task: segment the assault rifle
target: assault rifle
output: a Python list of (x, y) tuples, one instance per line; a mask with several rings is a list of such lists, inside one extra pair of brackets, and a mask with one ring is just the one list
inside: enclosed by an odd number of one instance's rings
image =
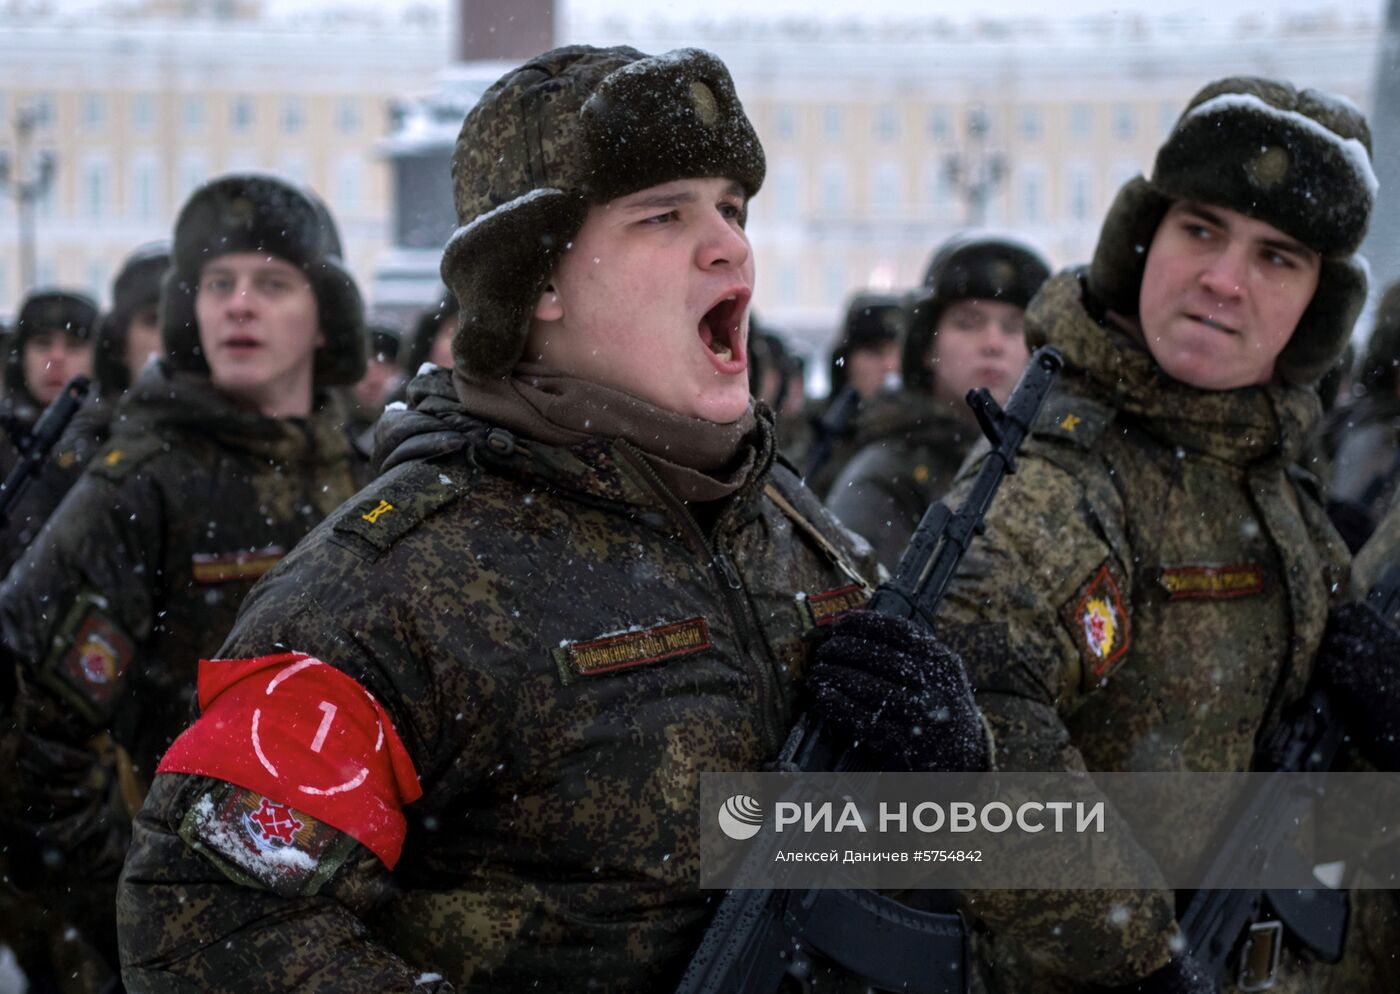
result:
[(0, 485), (0, 529), (8, 527), (10, 514), (26, 486), (47, 458), (87, 396), (91, 383), (86, 376), (78, 375), (69, 380), (55, 399), (46, 407), (26, 441), (20, 448), (20, 459)]
[(814, 479), (830, 459), (836, 442), (846, 434), (861, 402), (861, 396), (854, 386), (848, 385), (835, 395), (821, 417), (815, 423), (815, 437), (802, 473), (803, 482)]
[[(799, 980), (811, 969), (810, 950), (881, 989), (924, 994), (947, 994), (966, 990), (968, 970), (965, 929), (957, 913), (920, 911), (869, 890), (733, 890), (727, 891), (678, 988), (677, 994), (772, 994), (789, 972)], [(1005, 475), (1014, 472), (1017, 453), (1036, 418), (1064, 361), (1055, 349), (1042, 346), (1033, 356), (1003, 411), (986, 389), (970, 392), (967, 400), (991, 446), (963, 504), (954, 512), (941, 500), (929, 507), (904, 552), (894, 577), (878, 588), (866, 609), (917, 620), (929, 626), (965, 552), (977, 532)], [(860, 758), (811, 715), (803, 715), (793, 728), (778, 759), (777, 769), (787, 772), (840, 772), (862, 770)]]
[[(1201, 889), (1195, 891), (1179, 921), (1190, 951), (1210, 977), (1225, 980), (1232, 951), (1241, 947), (1235, 974), (1240, 991), (1264, 990), (1272, 985), (1281, 954), (1284, 929), (1325, 962), (1336, 963), (1341, 956), (1347, 916), (1346, 894), (1338, 890), (1221, 889), (1211, 884), (1227, 876), (1239, 879), (1241, 868), (1259, 874), (1272, 858), (1281, 858), (1286, 837), (1304, 819), (1319, 793), (1296, 779), (1276, 775), (1248, 795), (1226, 823), (1230, 831), (1217, 843)], [(1346, 730), (1326, 690), (1314, 683), (1292, 721), (1279, 727), (1262, 748), (1255, 765), (1262, 772), (1321, 775), (1331, 769), (1345, 740)], [(1390, 624), (1400, 609), (1400, 563), (1389, 566), (1368, 594), (1367, 601)]]

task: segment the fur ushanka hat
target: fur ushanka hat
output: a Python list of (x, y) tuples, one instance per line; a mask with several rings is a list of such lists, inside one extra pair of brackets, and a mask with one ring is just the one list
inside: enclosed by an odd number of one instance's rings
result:
[(1366, 275), (1353, 256), (1365, 236), (1378, 185), (1370, 166), (1371, 136), (1364, 115), (1351, 103), (1329, 94), (1257, 77), (1231, 77), (1211, 83), (1193, 97), (1157, 155), (1151, 178), (1136, 177), (1122, 188), (1108, 211), (1088, 274), (1089, 290), (1100, 303), (1124, 315), (1136, 315), (1148, 248), (1171, 203), (1185, 199), (1224, 207), (1274, 226), (1320, 254), (1321, 266), (1318, 289), (1277, 361), (1277, 372), (1293, 383), (1312, 383), (1329, 370), (1344, 349), (1366, 296)]

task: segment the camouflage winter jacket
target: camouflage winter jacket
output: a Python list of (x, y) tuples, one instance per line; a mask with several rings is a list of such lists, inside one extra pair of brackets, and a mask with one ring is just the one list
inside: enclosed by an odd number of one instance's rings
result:
[(972, 444), (979, 437), (975, 427), (948, 414), (927, 393), (905, 390), (879, 393), (860, 412), (858, 427), (860, 445), (828, 491), (827, 506), (839, 520), (873, 545), (882, 564), (893, 572), (902, 553), (929, 504), (945, 495)]
[[(120, 405), (110, 439), (0, 586), (0, 638), (9, 661), (17, 667), (21, 689), (13, 714), (21, 731), (32, 740), (82, 747), (103, 732), (130, 755), (133, 784), (149, 780), (159, 755), (189, 720), (197, 659), (216, 649), (232, 626), (238, 607), (257, 578), (368, 478), (367, 466), (354, 455), (336, 409), (323, 409), (305, 421), (270, 419), (235, 408), (200, 377), (172, 376), (152, 365)], [(55, 813), (30, 797), (23, 811), (3, 811), (64, 849)], [(35, 792), (44, 789), (44, 772), (35, 770)]]
[[(1222, 392), (1199, 391), (1166, 376), (1128, 336), (1089, 317), (1074, 273), (1047, 282), (1027, 312), (1031, 345), (1053, 344), (1065, 354), (1067, 368), (988, 515), (986, 533), (972, 545), (939, 616), (941, 634), (963, 654), (982, 709), (996, 736), (998, 765), (1009, 770), (1172, 771), (1246, 771), (1259, 740), (1305, 687), (1331, 602), (1348, 594), (1348, 554), (1322, 512), (1314, 487), (1291, 463), (1320, 409), (1313, 390), (1275, 385)], [(1140, 977), (1165, 964), (1176, 927), (1170, 890), (1114, 892), (979, 892), (971, 904), (992, 932), (986, 955), (997, 990), (1077, 991)], [(1139, 840), (1172, 850), (1145, 825), (1133, 841), (1111, 836), (1084, 859), (1130, 861)], [(1217, 831), (1222, 812), (1203, 796), (1197, 820), (1202, 840)], [(966, 488), (981, 459), (979, 447), (959, 476), (953, 500)]]
[[(386, 413), (378, 429), (383, 475), (315, 531), (254, 590), (220, 656), (246, 660), (295, 649), (348, 674), (380, 702), (421, 786), (422, 798), (406, 805), (402, 858), (390, 866), (348, 835), (361, 809), (335, 828), (310, 815), (290, 787), (260, 793), (205, 777), (161, 772), (138, 820), (118, 904), (126, 982), (132, 991), (222, 988), (246, 992), (557, 991), (653, 992), (673, 987), (706, 922), (711, 898), (698, 891), (698, 773), (760, 769), (774, 758), (794, 716), (815, 632), (864, 599), (872, 565), (772, 453), (772, 422), (760, 415), (755, 469), (704, 528), (629, 444), (600, 438), (566, 448), (536, 443), (468, 416), (442, 370), (413, 381), (410, 411)], [(216, 706), (175, 747), (224, 733)], [(314, 693), (301, 704), (316, 729)]]

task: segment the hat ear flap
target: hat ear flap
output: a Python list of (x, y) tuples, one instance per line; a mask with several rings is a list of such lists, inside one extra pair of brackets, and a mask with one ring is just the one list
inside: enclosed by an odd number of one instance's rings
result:
[(531, 315), (564, 250), (583, 224), (589, 205), (580, 197), (553, 189), (535, 190), (484, 214), (456, 231), (445, 247), (440, 275), (460, 303), (458, 330), (453, 342), (454, 361), (468, 374), (483, 378), (507, 377), (523, 353)]
[(1124, 184), (1107, 213), (1088, 273), (1088, 287), (1095, 300), (1107, 308), (1124, 315), (1136, 315), (1139, 308), (1139, 296), (1149, 248), (1171, 201), (1154, 189), (1145, 178), (1139, 176)]
[(1275, 370), (1287, 381), (1300, 385), (1313, 383), (1329, 370), (1344, 350), (1366, 299), (1368, 281), (1364, 267), (1352, 258), (1322, 260), (1317, 288), (1311, 301), (1301, 317), (1293, 334), (1278, 357)]

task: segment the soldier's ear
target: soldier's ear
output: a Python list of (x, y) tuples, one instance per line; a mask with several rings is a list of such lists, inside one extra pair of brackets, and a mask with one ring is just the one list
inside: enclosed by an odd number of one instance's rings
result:
[(553, 285), (549, 284), (545, 288), (535, 306), (533, 313), (533, 319), (541, 321), (559, 321), (564, 315), (564, 308)]

